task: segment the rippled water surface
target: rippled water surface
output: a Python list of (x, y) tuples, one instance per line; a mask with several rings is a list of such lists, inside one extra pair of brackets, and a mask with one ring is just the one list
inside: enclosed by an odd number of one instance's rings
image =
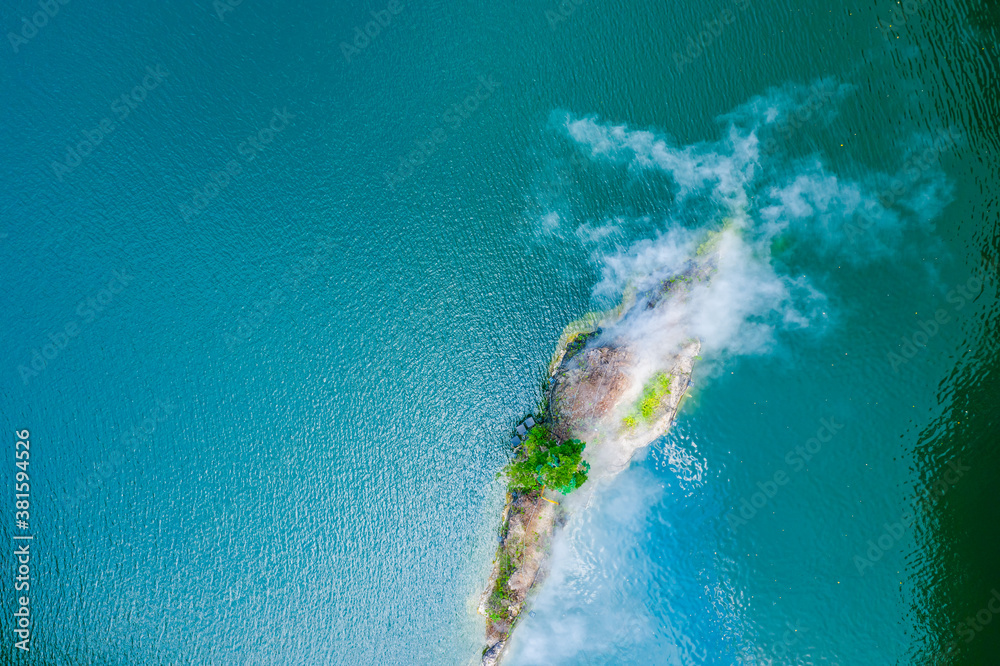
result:
[[(7, 38), (0, 76), (0, 248), (3, 280), (2, 423), (9, 442), (2, 483), (13, 487), (13, 431), (31, 429), (33, 640), (27, 657), (5, 647), (5, 663), (218, 664), (465, 664), (478, 662), (483, 628), (475, 609), (495, 548), (510, 427), (536, 406), (553, 345), (567, 322), (616, 298), (614, 266), (661, 242), (669, 230), (710, 228), (723, 206), (711, 186), (685, 197), (677, 176), (634, 157), (646, 139), (745, 177), (740, 187), (753, 234), (785, 226), (755, 250), (753, 261), (802, 288), (803, 302), (747, 316), (761, 338), (732, 337), (708, 351), (677, 424), (576, 515), (553, 547), (552, 572), (511, 642), (510, 664), (994, 664), (1000, 640), (988, 603), (1000, 583), (995, 492), (998, 440), (997, 9), (988, 2), (767, 3), (530, 2), (504, 8), (452, 3), (358, 3), (160, 3), (121, 9), (70, 2), (23, 42)], [(16, 34), (38, 6), (7, 3), (2, 26)], [(14, 594), (6, 582), (1, 633), (11, 643)], [(566, 128), (575, 121), (611, 132), (604, 145)], [(358, 42), (373, 11), (384, 23)], [(12, 491), (2, 529), (14, 535)]]

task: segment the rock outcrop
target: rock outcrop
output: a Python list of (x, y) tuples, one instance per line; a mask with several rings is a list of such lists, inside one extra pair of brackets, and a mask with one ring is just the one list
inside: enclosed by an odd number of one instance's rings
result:
[[(690, 297), (694, 285), (710, 279), (713, 269), (711, 260), (702, 257), (681, 274), (662, 280), (637, 298), (631, 289), (620, 307), (604, 313), (593, 313), (567, 327), (575, 337), (564, 335), (553, 359), (545, 425), (558, 440), (579, 439), (588, 443), (583, 457), (592, 465), (591, 478), (608, 478), (625, 469), (636, 451), (648, 445), (670, 429), (690, 384), (694, 364), (701, 347), (696, 339), (683, 339), (683, 329), (658, 341), (673, 348), (649, 351), (631, 334), (630, 319), (649, 321), (648, 311), (663, 310)], [(481, 662), (486, 666), (498, 664), (532, 587), (545, 578), (547, 555), (556, 527), (568, 519), (566, 507), (556, 503), (561, 496), (549, 490), (527, 494), (508, 493), (501, 529), (501, 539), (489, 584), (480, 604), (480, 612), (487, 616), (486, 645)]]

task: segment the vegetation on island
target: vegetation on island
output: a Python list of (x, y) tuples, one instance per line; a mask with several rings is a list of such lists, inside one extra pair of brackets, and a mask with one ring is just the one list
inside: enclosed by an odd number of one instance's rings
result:
[(566, 346), (563, 358), (563, 362), (567, 362), (577, 354), (585, 349), (588, 342), (599, 335), (602, 329), (598, 328), (590, 332), (577, 334)]
[[(553, 420), (548, 409), (558, 410), (559, 404), (548, 404), (561, 398), (548, 382), (569, 381), (570, 386), (584, 386), (587, 380), (569, 371), (580, 365), (586, 374), (591, 359), (566, 365), (576, 354), (584, 354), (593, 341), (598, 360), (606, 360), (611, 370), (600, 370), (609, 376), (628, 354), (618, 352), (613, 340), (601, 345), (602, 327), (613, 325), (635, 307), (639, 292), (631, 282), (625, 290), (620, 304), (611, 310), (590, 312), (564, 328), (549, 366), (548, 378), (541, 386), (543, 399), (533, 418), (534, 424), (523, 441), (513, 440), (515, 446), (512, 458), (496, 477), (506, 477), (508, 492), (499, 534), (497, 551), (490, 583), (481, 600), (480, 610), (487, 618), (484, 663), (496, 663), (526, 603), (537, 577), (546, 575), (545, 561), (555, 529), (566, 521), (566, 509), (543, 494), (547, 488), (567, 495), (588, 481), (590, 466), (582, 457), (587, 444), (577, 439), (561, 440), (557, 432), (570, 431), (573, 417), (564, 410)], [(714, 270), (714, 256), (690, 262), (686, 270), (643, 289), (641, 309), (653, 309), (664, 298), (685, 297), (697, 283), (707, 280)], [(665, 418), (664, 401), (670, 390), (674, 375), (658, 371), (646, 383), (624, 419), (626, 428), (634, 428), (641, 422), (651, 428), (657, 418)], [(721, 243), (724, 233), (733, 223), (726, 219), (721, 230), (710, 233), (699, 248), (699, 255), (711, 255)], [(691, 372), (680, 364), (681, 378)], [(614, 403), (616, 407), (622, 392), (616, 390)], [(686, 347), (678, 355), (681, 360), (688, 351)]]
[[(581, 456), (587, 444), (579, 440), (572, 439), (559, 442), (545, 423), (539, 423), (529, 431), (525, 440), (517, 449), (514, 459), (499, 473), (507, 477), (509, 491), (532, 495), (543, 492), (547, 488), (555, 489), (566, 495), (586, 482), (590, 466)], [(507, 535), (510, 525), (510, 515), (501, 527), (501, 542), (497, 552), (496, 577), (484, 608), (485, 613), (492, 622), (512, 622), (511, 608), (513, 601), (508, 583), (510, 578), (523, 562), (526, 546), (537, 544), (539, 534), (535, 533), (530, 544), (521, 538), (508, 541)]]
[(634, 428), (640, 421), (646, 424), (650, 423), (656, 415), (657, 410), (665, 396), (670, 393), (669, 387), (673, 376), (663, 372), (658, 372), (644, 385), (641, 395), (633, 409), (623, 419), (623, 424), (629, 428)]
[(498, 574), (485, 607), (487, 617), (494, 621), (502, 621), (508, 618), (510, 601), (507, 584), (510, 577), (516, 569), (516, 563), (520, 558), (518, 553), (516, 558), (501, 547), (498, 551)]
[(510, 489), (522, 492), (529, 492), (551, 487), (564, 495), (581, 486), (587, 479), (590, 466), (581, 456), (587, 444), (577, 439), (566, 440), (561, 443), (553, 436), (544, 424), (538, 424), (532, 429), (520, 447), (518, 454), (505, 468), (503, 472), (507, 477)]

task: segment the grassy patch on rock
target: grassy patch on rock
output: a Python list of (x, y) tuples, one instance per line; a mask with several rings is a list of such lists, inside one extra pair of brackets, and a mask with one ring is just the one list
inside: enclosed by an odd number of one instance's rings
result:
[(528, 493), (549, 488), (555, 489), (562, 493), (567, 494), (584, 483), (587, 479), (590, 466), (581, 456), (587, 444), (579, 440), (572, 439), (561, 442), (551, 435), (547, 427), (540, 424), (533, 428), (519, 450), (518, 454), (504, 470), (511, 490)]
[(657, 372), (644, 386), (642, 392), (635, 406), (623, 419), (623, 425), (628, 428), (633, 428), (641, 422), (647, 424), (653, 421), (664, 397), (670, 393), (669, 387), (673, 376), (663, 372)]

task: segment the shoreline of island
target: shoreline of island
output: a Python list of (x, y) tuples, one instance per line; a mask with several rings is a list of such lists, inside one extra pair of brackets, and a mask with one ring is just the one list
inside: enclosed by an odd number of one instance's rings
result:
[[(695, 339), (681, 340), (661, 357), (660, 369), (639, 383), (633, 365), (638, 354), (636, 341), (614, 336), (615, 326), (631, 313), (664, 307), (676, 298), (686, 298), (695, 283), (707, 281), (714, 271), (714, 260), (691, 261), (686, 271), (664, 280), (641, 294), (628, 287), (619, 306), (603, 312), (592, 312), (566, 326), (550, 363), (547, 384), (537, 413), (529, 417), (536, 424), (521, 437), (519, 431), (512, 462), (504, 471), (511, 480), (511, 468), (523, 460), (540, 441), (559, 447), (559, 442), (586, 442), (582, 465), (592, 476), (606, 480), (626, 469), (634, 454), (668, 432), (690, 387), (695, 361), (700, 358), (701, 343)], [(545, 579), (552, 540), (573, 514), (554, 490), (545, 486), (529, 491), (517, 490), (509, 482), (502, 514), (497, 554), (477, 611), (486, 617), (485, 646), (482, 656), (483, 666), (498, 666), (532, 590)]]

